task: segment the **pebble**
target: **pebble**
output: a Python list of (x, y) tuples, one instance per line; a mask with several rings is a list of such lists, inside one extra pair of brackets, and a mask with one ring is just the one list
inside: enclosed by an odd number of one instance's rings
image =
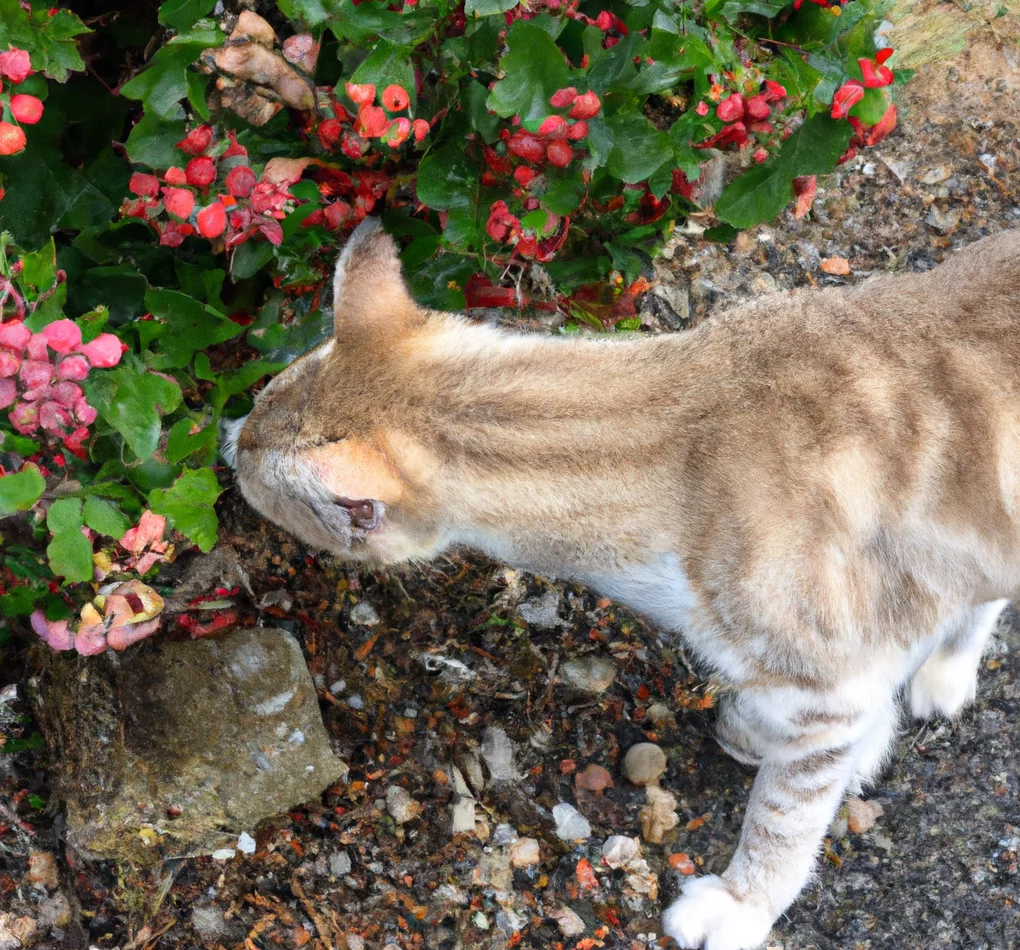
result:
[(850, 831), (856, 834), (864, 833), (871, 829), (879, 818), (885, 813), (881, 805), (874, 801), (865, 801), (855, 797), (847, 799), (848, 811), (847, 824)]
[(332, 876), (339, 878), (343, 877), (350, 873), (352, 866), (351, 858), (346, 850), (341, 850), (331, 855), (329, 859), (329, 869)]
[(532, 598), (520, 604), (518, 610), (521, 617), (531, 626), (541, 629), (551, 629), (560, 625), (559, 609), (561, 596), (559, 590), (551, 589), (538, 597)]
[(209, 941), (217, 941), (228, 935), (230, 928), (225, 918), (223, 910), (216, 904), (200, 904), (193, 907), (191, 913), (191, 925), (198, 935)]
[(513, 843), (510, 849), (509, 858), (511, 866), (517, 868), (524, 868), (538, 864), (541, 859), (539, 842), (534, 838), (523, 838)]
[(666, 769), (667, 762), (665, 753), (660, 747), (652, 743), (640, 743), (631, 747), (626, 754), (623, 763), (624, 774), (631, 783), (638, 786), (644, 786), (656, 783)]
[(593, 763), (588, 765), (585, 769), (576, 775), (575, 784), (577, 788), (598, 793), (615, 786), (610, 773), (602, 766)]
[(232, 859), (235, 855), (236, 852), (234, 848), (221, 848), (223, 849), (218, 849), (212, 852), (211, 856), (213, 860), (220, 861), (226, 861)]
[(496, 727), (489, 727), (484, 731), (480, 750), (483, 758), (488, 768), (491, 784), (519, 781), (521, 777), (515, 765), (513, 744), (503, 729)]
[(621, 835), (614, 835), (606, 839), (602, 849), (602, 858), (605, 864), (613, 869), (624, 867), (641, 856), (641, 848), (639, 839)]
[(684, 876), (693, 875), (696, 870), (696, 866), (693, 860), (684, 852), (671, 854), (668, 860), (669, 866)]
[(494, 830), (491, 842), (493, 846), (502, 846), (514, 843), (517, 839), (517, 834), (516, 830), (512, 825), (505, 823), (499, 823)]
[(960, 214), (953, 211), (942, 211), (937, 208), (933, 207), (926, 217), (926, 222), (936, 230), (942, 233), (947, 233), (955, 228), (960, 222)]
[(640, 809), (638, 816), (642, 826), (642, 837), (651, 844), (662, 844), (665, 834), (679, 823), (679, 817), (676, 811), (678, 802), (673, 794), (651, 784), (646, 790), (646, 805)]
[(255, 853), (256, 849), (256, 842), (254, 838), (246, 832), (242, 832), (239, 836), (237, 844), (237, 849), (243, 854), (249, 855)]
[(564, 905), (550, 912), (549, 917), (555, 921), (564, 937), (570, 938), (582, 934), (585, 929), (585, 922), (575, 911)]
[(821, 270), (827, 274), (841, 276), (849, 275), (851, 271), (850, 262), (845, 258), (836, 256), (822, 260), (820, 266)]
[(386, 799), (386, 809), (398, 825), (402, 825), (417, 817), (420, 811), (420, 805), (415, 801), (407, 790), (400, 786), (392, 786), (387, 790)]
[(592, 833), (592, 828), (590, 823), (584, 816), (580, 814), (574, 806), (567, 803), (559, 803), (553, 809), (552, 813), (556, 826), (555, 833), (561, 840), (570, 842), (588, 839)]
[(380, 619), (376, 611), (372, 605), (366, 601), (360, 601), (352, 607), (350, 614), (350, 621), (355, 624), (368, 627), (378, 625)]
[(601, 695), (611, 686), (617, 674), (616, 665), (608, 658), (595, 654), (590, 654), (581, 658), (568, 661), (560, 667), (560, 678), (566, 684), (582, 692), (592, 695)]

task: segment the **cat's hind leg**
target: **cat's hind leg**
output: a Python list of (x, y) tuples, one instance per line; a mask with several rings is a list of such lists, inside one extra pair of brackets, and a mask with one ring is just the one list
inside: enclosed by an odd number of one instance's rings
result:
[(1004, 599), (985, 603), (969, 609), (953, 620), (936, 649), (917, 670), (909, 684), (909, 703), (912, 714), (919, 719), (928, 719), (938, 716), (954, 717), (973, 701), (976, 695), (978, 666), (988, 641), (1008, 601)]
[(663, 916), (663, 929), (682, 947), (709, 950), (751, 950), (765, 941), (775, 919), (791, 904), (809, 880), (825, 832), (857, 770), (871, 748), (870, 737), (876, 732), (886, 744), (895, 728), (897, 712), (893, 694), (876, 694), (862, 686), (848, 702), (846, 691), (836, 696), (796, 689), (767, 689), (743, 696), (744, 716), (756, 712), (756, 733), (769, 735), (773, 743), (764, 749), (735, 854), (723, 876), (710, 875), (691, 881)]

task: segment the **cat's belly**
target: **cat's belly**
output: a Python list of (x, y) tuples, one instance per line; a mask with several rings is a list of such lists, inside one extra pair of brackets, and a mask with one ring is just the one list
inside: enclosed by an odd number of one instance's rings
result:
[(665, 554), (646, 564), (612, 572), (577, 575), (574, 579), (591, 587), (600, 593), (646, 616), (660, 631), (680, 634), (685, 644), (691, 648), (703, 662), (724, 678), (737, 683), (748, 675), (747, 664), (734, 645), (730, 644), (712, 622), (707, 606), (699, 600), (677, 555)]

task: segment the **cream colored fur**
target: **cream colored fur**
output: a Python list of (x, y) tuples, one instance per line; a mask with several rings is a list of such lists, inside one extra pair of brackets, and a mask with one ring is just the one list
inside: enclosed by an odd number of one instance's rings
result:
[(974, 696), (978, 660), (997, 618), (1020, 584), (1020, 231), (1001, 234), (954, 255), (933, 273), (884, 278), (854, 288), (771, 296), (679, 335), (616, 340), (523, 335), (418, 308), (402, 284), (395, 246), (373, 221), (354, 232), (337, 268), (334, 339), (276, 377), (235, 436), (237, 483), (254, 507), (316, 548), (364, 563), (388, 564), (431, 558), (449, 546), (471, 546), (519, 567), (581, 581), (645, 613), (663, 630), (675, 631), (728, 689), (719, 738), (743, 761), (760, 763), (739, 843), (726, 873), (692, 881), (664, 917), (665, 930), (684, 947), (735, 950), (757, 946), (808, 880), (825, 831), (847, 788), (858, 788), (880, 770), (896, 730), (901, 690), (916, 715), (955, 714)]

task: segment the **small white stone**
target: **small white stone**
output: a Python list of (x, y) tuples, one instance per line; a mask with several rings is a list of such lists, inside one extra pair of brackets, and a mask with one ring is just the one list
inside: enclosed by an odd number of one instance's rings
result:
[(564, 905), (552, 911), (549, 915), (557, 924), (565, 937), (570, 937), (577, 936), (584, 932), (585, 928), (585, 924), (582, 918), (578, 914), (568, 907)]
[(559, 803), (553, 809), (553, 817), (556, 824), (555, 834), (562, 840), (570, 842), (587, 839), (591, 836), (592, 830), (590, 822), (578, 812), (574, 806), (567, 803)]
[(665, 754), (660, 747), (652, 743), (638, 743), (630, 748), (624, 757), (623, 768), (624, 774), (634, 785), (645, 786), (657, 782), (666, 769), (667, 762)]
[(621, 835), (615, 835), (608, 838), (603, 845), (602, 852), (603, 860), (609, 867), (614, 869), (624, 867), (641, 856), (641, 849), (639, 839)]
[(364, 626), (375, 626), (380, 622), (380, 618), (372, 605), (365, 601), (361, 601), (352, 607), (350, 614), (350, 619), (352, 623)]
[(256, 850), (256, 840), (246, 832), (242, 832), (239, 836), (237, 845), (237, 849), (242, 853), (247, 855), (254, 854)]
[(538, 864), (541, 859), (539, 842), (533, 838), (524, 838), (514, 842), (510, 849), (509, 858), (511, 866), (518, 868), (524, 868)]
[(213, 852), (211, 856), (215, 861), (224, 861), (232, 859), (235, 855), (235, 848), (222, 848), (224, 849), (219, 849)]
[(386, 799), (386, 809), (397, 824), (404, 824), (416, 817), (420, 811), (420, 806), (404, 788), (399, 786), (392, 786), (387, 790)]

